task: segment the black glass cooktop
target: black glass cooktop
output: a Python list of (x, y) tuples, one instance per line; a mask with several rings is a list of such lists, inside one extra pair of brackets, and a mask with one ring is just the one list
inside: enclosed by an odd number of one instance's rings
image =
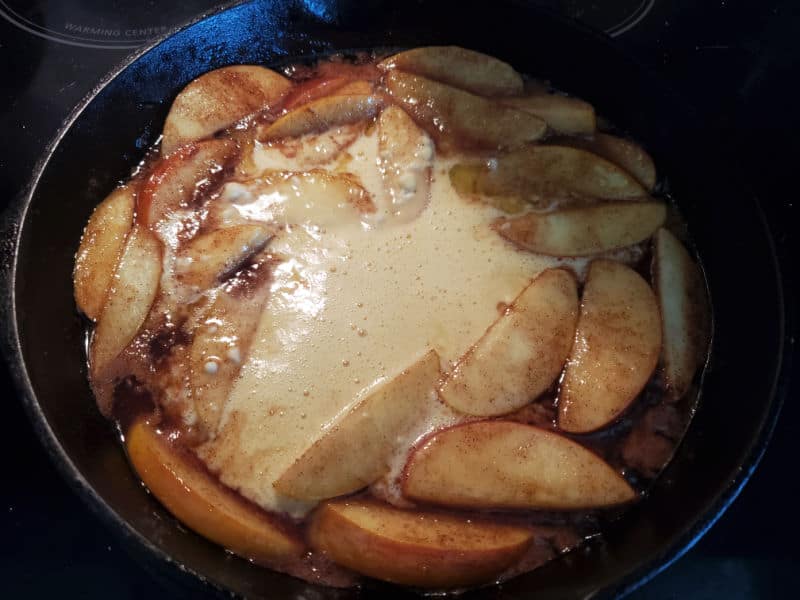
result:
[[(798, 97), (800, 10), (792, 0), (753, 2), (674, 0), (531, 0), (606, 32), (690, 99), (734, 149), (735, 169), (752, 169), (786, 269), (792, 268), (788, 257), (800, 256), (792, 233), (795, 220), (796, 157), (800, 157), (800, 115)], [(21, 193), (39, 156), (73, 106), (116, 64), (133, 49), (214, 6), (214, 1), (100, 0), (0, 0), (0, 210)], [(42, 451), (3, 371), (0, 383), (4, 407), (0, 454), (4, 461), (0, 499), (0, 596), (8, 598), (68, 597), (124, 599), (166, 595), (165, 589), (126, 555), (112, 536), (66, 487)], [(800, 434), (800, 410), (790, 394), (774, 438), (761, 465), (737, 501), (703, 539), (678, 562), (632, 595), (636, 598), (795, 598), (798, 560), (795, 483), (791, 482)], [(331, 9), (324, 0), (303, 0), (306, 9), (324, 18)], [(787, 271), (789, 303), (798, 295)]]
[(9, 23), (29, 34), (57, 43), (78, 47), (100, 49), (134, 49), (151, 39), (188, 20), (205, 9), (214, 7), (219, 2), (209, 1), (205, 2), (199, 1), (172, 3), (152, 1), (140, 2), (109, 0), (41, 0), (32, 3), (19, 0), (0, 0), (0, 16)]

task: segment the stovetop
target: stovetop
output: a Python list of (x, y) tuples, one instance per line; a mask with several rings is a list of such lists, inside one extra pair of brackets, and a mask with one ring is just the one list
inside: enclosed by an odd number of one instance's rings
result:
[[(800, 256), (793, 236), (796, 157), (800, 157), (800, 116), (797, 78), (800, 49), (794, 38), (800, 27), (800, 8), (791, 0), (753, 2), (674, 0), (530, 0), (605, 31), (692, 101), (733, 148), (738, 163), (731, 167), (757, 172), (763, 206), (776, 232), (777, 250), (787, 270), (791, 268), (788, 257)], [(188, 0), (179, 3), (121, 0), (0, 0), (0, 147), (0, 210), (20, 195), (37, 160), (67, 114), (110, 69), (134, 49), (218, 3), (212, 1)], [(162, 596), (163, 588), (125, 554), (113, 537), (67, 488), (40, 447), (3, 370), (0, 380), (6, 410), (0, 452), (5, 459), (0, 507), (0, 585), (8, 598), (62, 595), (88, 598)], [(798, 528), (790, 474), (800, 433), (800, 411), (790, 395), (765, 459), (739, 498), (718, 523), (685, 557), (632, 595), (636, 598), (795, 598)], [(325, 10), (324, 1), (304, 0), (308, 10)], [(787, 273), (789, 300), (797, 297), (795, 280)]]

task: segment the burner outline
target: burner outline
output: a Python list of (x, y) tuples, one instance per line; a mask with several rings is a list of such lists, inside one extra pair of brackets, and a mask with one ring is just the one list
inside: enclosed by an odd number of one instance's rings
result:
[[(71, 46), (95, 49), (118, 50), (131, 50), (139, 48), (149, 41), (158, 37), (169, 31), (173, 30), (180, 22), (165, 26), (147, 37), (132, 36), (128, 37), (112, 38), (105, 40), (77, 35), (72, 35), (68, 32), (54, 30), (34, 22), (22, 15), (4, 0), (0, 0), (0, 18), (4, 19), (16, 27), (38, 37), (54, 42)], [(189, 15), (186, 20), (196, 18), (197, 15)]]
[[(4, 0), (0, 0), (0, 16), (15, 26), (33, 35), (55, 42), (84, 48), (129, 50), (138, 48), (151, 39), (155, 38), (158, 34), (148, 37), (130, 37), (123, 40), (99, 40), (83, 37), (49, 29), (26, 18), (15, 10)], [(629, 15), (619, 23), (604, 30), (610, 37), (618, 37), (638, 25), (650, 12), (655, 4), (655, 0), (642, 0), (641, 4)], [(167, 26), (164, 31), (170, 30)]]
[(655, 0), (642, 0), (641, 4), (629, 15), (619, 23), (606, 29), (605, 33), (612, 37), (617, 37), (637, 26), (651, 11), (655, 5)]

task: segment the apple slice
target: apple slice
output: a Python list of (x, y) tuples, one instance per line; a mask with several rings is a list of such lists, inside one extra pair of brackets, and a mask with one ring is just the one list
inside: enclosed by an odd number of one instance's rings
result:
[(434, 154), (433, 142), (427, 134), (414, 123), (413, 119), (402, 109), (396, 106), (388, 106), (381, 113), (378, 120), (378, 135), (380, 170), (391, 213), (404, 223), (414, 218), (428, 205), (429, 198), (431, 171)]
[(224, 209), (220, 217), (224, 220), (226, 211), (233, 210), (234, 217), (280, 224), (294, 224), (309, 223), (319, 226), (333, 226), (360, 223), (363, 215), (376, 212), (376, 208), (370, 194), (351, 175), (334, 173), (321, 169), (314, 169), (303, 172), (279, 171), (268, 172), (257, 178), (241, 182), (229, 182), (222, 191), (222, 199), (232, 204)]
[(334, 76), (321, 79), (316, 77), (296, 84), (283, 100), (282, 108), (288, 111), (322, 97), (330, 95), (342, 87), (349, 82), (348, 77)]
[(238, 65), (218, 69), (208, 72), (189, 83), (176, 97), (165, 121), (161, 149), (164, 154), (169, 154), (182, 145), (207, 137), (220, 130), (228, 127), (246, 116), (278, 104), (293, 85), (289, 80), (276, 72), (260, 66)]
[(540, 139), (546, 132), (546, 122), (530, 114), (501, 104), (497, 100), (488, 99), (436, 81), (392, 69), (385, 78), (385, 84), (390, 97), (410, 114), (414, 120), (439, 142), (446, 145), (454, 141), (470, 147), (495, 149), (505, 147), (512, 147)]
[(404, 472), (403, 491), (409, 499), (446, 506), (497, 509), (511, 508), (518, 509), (571, 510), (609, 507), (634, 500), (637, 494), (624, 479), (597, 455), (578, 444), (556, 433), (520, 423), (504, 421), (481, 421), (456, 426), (436, 433), (413, 452)]
[(171, 445), (149, 424), (141, 420), (133, 424), (124, 437), (130, 461), (143, 482), (154, 496), (176, 517), (186, 526), (238, 555), (270, 566), (302, 557), (305, 549), (299, 534), (287, 523), (283, 523), (243, 499), (217, 481), (189, 451)]
[(454, 164), (449, 171), (449, 177), (452, 188), (461, 196), (471, 201), (478, 201), (491, 205), (508, 214), (518, 214), (531, 207), (545, 208), (551, 204), (552, 200), (533, 193), (525, 193), (521, 190), (505, 190), (501, 192), (493, 189), (485, 185), (486, 181), (483, 166), (477, 163), (469, 164)]
[(297, 459), (280, 477), (274, 485), (281, 494), (301, 500), (320, 500), (352, 492), (367, 486), (386, 472), (398, 438), (406, 432), (425, 414), (427, 406), (435, 400), (435, 390), (440, 374), (439, 355), (431, 350), (400, 374), (355, 404), (325, 430), (320, 438)]
[(323, 97), (332, 95), (367, 94), (372, 94), (374, 87), (374, 83), (366, 79), (352, 79), (358, 75), (351, 74), (341, 75), (320, 76), (295, 84), (294, 88), (284, 97), (282, 108), (287, 111), (291, 110)]
[(100, 316), (91, 341), (91, 365), (93, 373), (100, 373), (131, 341), (139, 330), (148, 314), (158, 291), (162, 267), (162, 252), (160, 242), (146, 229), (136, 225), (129, 235), (110, 286), (105, 304)]
[(585, 150), (563, 146), (530, 146), (515, 150), (486, 163), (466, 163), (453, 166), (450, 177), (457, 191), (462, 194), (480, 194), (490, 196), (518, 196), (535, 204), (540, 197), (557, 197), (566, 193), (587, 197), (608, 200), (638, 199), (647, 196), (646, 190), (627, 172), (606, 159)]
[(494, 57), (456, 46), (432, 46), (416, 48), (390, 56), (378, 64), (378, 68), (387, 71), (395, 69), (426, 77), (479, 95), (490, 96), (504, 96), (522, 93), (523, 85), (522, 77), (508, 64)]
[[(497, 196), (507, 195), (512, 197), (523, 194), (525, 190), (521, 187), (513, 187), (510, 180), (497, 177), (495, 173), (498, 162), (497, 158), (489, 163), (456, 163), (449, 171), (449, 178), (452, 186), (462, 196), (478, 195)], [(524, 201), (520, 200), (520, 209), (525, 207)]]
[(124, 186), (117, 189), (95, 208), (84, 230), (76, 257), (73, 278), (75, 299), (79, 309), (91, 320), (96, 321), (100, 314), (111, 282), (133, 221), (135, 200), (133, 189), (129, 186)]
[(445, 402), (457, 410), (471, 415), (492, 416), (513, 412), (531, 401), (548, 388), (559, 375), (572, 346), (578, 313), (578, 297), (575, 277), (563, 269), (550, 269), (543, 272), (525, 288), (504, 313), (466, 354), (460, 358), (453, 371), (440, 388), (440, 395)]
[(489, 582), (521, 557), (533, 540), (532, 531), (522, 527), (434, 512), (410, 511), (369, 500), (352, 499), (326, 502), (313, 514), (308, 534), (311, 546), (330, 557), (335, 562), (367, 576), (395, 583), (425, 588), (451, 588)]
[(661, 321), (655, 295), (645, 280), (631, 268), (611, 260), (595, 260), (590, 265), (584, 290), (574, 346), (562, 382), (559, 398), (558, 426), (563, 430), (576, 433), (593, 431), (614, 421), (628, 406), (644, 387), (656, 367), (662, 343)]
[(710, 309), (703, 276), (698, 266), (680, 242), (668, 231), (662, 228), (656, 233), (654, 245), (653, 278), (660, 305), (664, 340), (663, 357), (665, 379), (672, 397), (680, 398), (687, 392), (696, 371), (706, 361), (711, 331)]
[(526, 96), (504, 99), (505, 104), (535, 115), (545, 121), (552, 130), (571, 135), (582, 135), (593, 134), (596, 129), (596, 117), (594, 109), (591, 104), (577, 98), (555, 94), (538, 93)]
[(340, 88), (335, 91), (335, 95), (371, 95), (374, 91), (374, 83), (367, 80), (360, 79), (356, 80), (353, 80), (346, 83)]
[(215, 139), (193, 143), (182, 147), (180, 150), (162, 159), (156, 164), (143, 186), (138, 196), (137, 209), (137, 221), (144, 225), (152, 226), (174, 211), (199, 201), (203, 195), (211, 193), (222, 180), (227, 171), (236, 160), (239, 153), (237, 145), (231, 140)]
[(273, 268), (281, 260), (264, 249), (252, 258), (219, 289), (208, 304), (200, 307), (188, 354), (191, 388), (200, 431), (206, 433), (216, 431), (231, 388), (247, 358), (264, 307), (269, 297)]
[(296, 137), (312, 133), (319, 133), (334, 127), (371, 119), (377, 115), (383, 103), (381, 97), (370, 94), (356, 94), (342, 95), (337, 93), (333, 95), (319, 98), (292, 110), (279, 118), (260, 132), (259, 137), (260, 141), (269, 141), (284, 138)]
[(604, 158), (618, 165), (634, 176), (647, 190), (652, 190), (656, 183), (656, 169), (652, 158), (638, 144), (626, 139), (598, 132), (591, 138), (581, 138), (562, 136), (554, 138), (548, 141), (560, 146), (570, 146), (584, 149)]
[(180, 282), (202, 290), (210, 287), (223, 276), (229, 273), (255, 252), (264, 247), (272, 236), (272, 230), (263, 224), (244, 224), (220, 229), (216, 229), (193, 238), (177, 253), (175, 264), (176, 277)]
[(666, 217), (666, 206), (659, 202), (609, 202), (600, 204), (574, 207), (548, 212), (532, 212), (514, 217), (500, 217), (492, 225), (497, 233), (525, 250), (553, 256), (586, 256), (626, 247), (640, 242), (651, 236), (663, 223)]

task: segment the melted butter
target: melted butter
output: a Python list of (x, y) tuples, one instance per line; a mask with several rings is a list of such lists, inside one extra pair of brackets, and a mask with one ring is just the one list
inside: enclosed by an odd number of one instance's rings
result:
[[(262, 314), (250, 353), (234, 386), (215, 437), (199, 449), (198, 453), (224, 482), (265, 508), (302, 515), (311, 505), (287, 501), (276, 494), (272, 484), (342, 411), (380, 384), (399, 374), (428, 348), (437, 350), (447, 371), (499, 316), (498, 303), (509, 303), (543, 269), (564, 263), (556, 259), (518, 251), (488, 227), (499, 212), (490, 206), (463, 201), (452, 188), (447, 174), (450, 163), (435, 157), (433, 164), (430, 199), (415, 219), (394, 218), (391, 195), (385, 193), (380, 174), (376, 136), (363, 136), (349, 148), (348, 169), (370, 193), (378, 209), (365, 226), (363, 218), (344, 219), (325, 228), (306, 222), (290, 226), (271, 243), (271, 251), (287, 258), (275, 271), (271, 296)], [(414, 438), (458, 418), (446, 409), (431, 411), (414, 431)], [(256, 183), (237, 182), (235, 202), (250, 202), (260, 194)], [(409, 439), (393, 461), (390, 478), (396, 477), (413, 440)], [(254, 161), (263, 170), (277, 167), (255, 152)], [(337, 170), (336, 162), (326, 168)]]

